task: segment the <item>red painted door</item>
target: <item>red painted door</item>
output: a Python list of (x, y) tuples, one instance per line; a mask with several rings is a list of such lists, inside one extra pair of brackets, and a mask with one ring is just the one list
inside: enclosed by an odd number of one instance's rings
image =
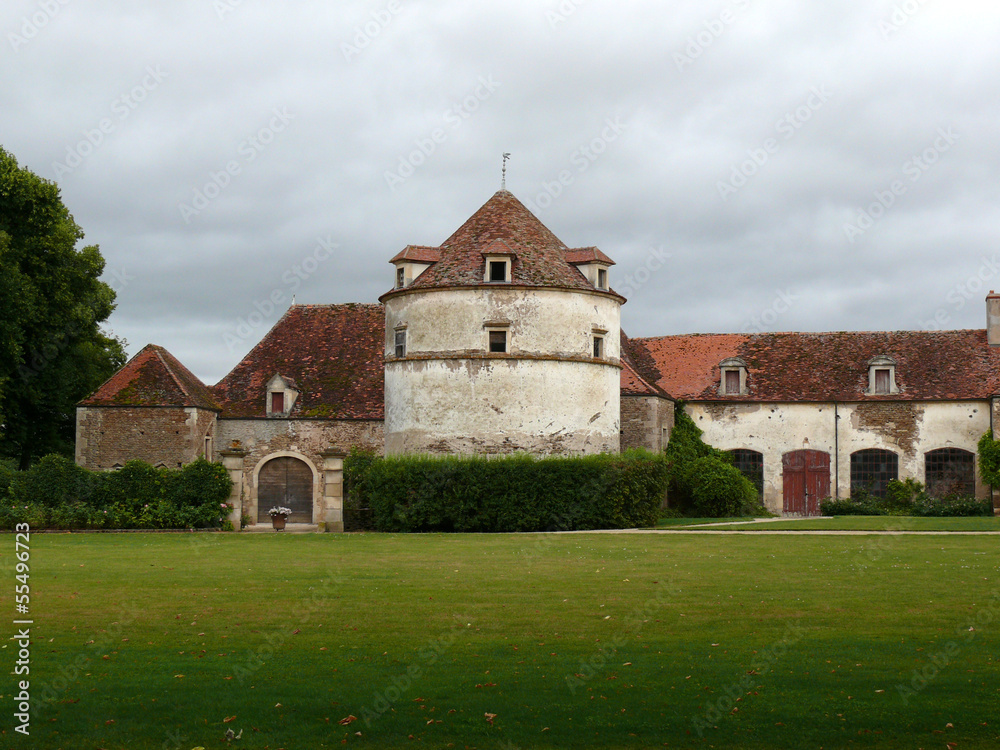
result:
[(829, 496), (830, 484), (830, 457), (828, 453), (810, 450), (802, 450), (786, 453), (783, 457), (783, 511), (788, 514), (807, 515), (820, 515), (819, 502)]

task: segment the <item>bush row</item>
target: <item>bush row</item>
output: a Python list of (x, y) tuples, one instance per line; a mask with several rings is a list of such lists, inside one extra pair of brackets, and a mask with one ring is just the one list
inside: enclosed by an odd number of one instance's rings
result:
[(669, 488), (670, 506), (682, 513), (703, 517), (733, 517), (769, 515), (762, 504), (755, 486), (733, 464), (729, 453), (713, 448), (702, 440), (703, 433), (684, 409), (684, 402), (678, 401), (675, 407), (675, 423), (665, 453), (671, 471)]
[(29, 523), (32, 529), (131, 529), (208, 528), (222, 526), (229, 511), (227, 503), (232, 485), (227, 471), (220, 465), (200, 459), (179, 469), (157, 468), (139, 461), (130, 461), (120, 470), (108, 472), (88, 471), (63, 456), (51, 455), (43, 458), (27, 471), (17, 472), (0, 464), (0, 529), (12, 529), (17, 523)]
[(884, 499), (864, 490), (855, 490), (849, 499), (839, 500), (828, 499), (821, 502), (820, 509), (823, 514), (832, 516), (855, 515), (877, 516), (886, 515), (935, 517), (993, 516), (992, 500), (988, 498), (982, 500), (965, 496), (948, 496), (939, 499), (929, 496), (920, 482), (911, 478), (904, 481), (893, 480), (888, 483)]
[(505, 532), (645, 527), (656, 524), (669, 479), (665, 457), (637, 449), (620, 455), (598, 455), (563, 458), (537, 458), (525, 455), (502, 457), (458, 456), (397, 456), (384, 458), (354, 450), (344, 463), (350, 508), (371, 508), (374, 529), (389, 532)]

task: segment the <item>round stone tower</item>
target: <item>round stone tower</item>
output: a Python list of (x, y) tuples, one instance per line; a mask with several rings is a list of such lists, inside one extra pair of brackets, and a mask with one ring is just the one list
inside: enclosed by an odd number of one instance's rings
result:
[(580, 454), (619, 451), (620, 422), (620, 308), (625, 299), (611, 290), (607, 279), (613, 261), (596, 248), (569, 249), (510, 193), (502, 189), (439, 247), (409, 246), (390, 261), (395, 265), (395, 288), (381, 297), (386, 313), (385, 384), (385, 453), (485, 453)]

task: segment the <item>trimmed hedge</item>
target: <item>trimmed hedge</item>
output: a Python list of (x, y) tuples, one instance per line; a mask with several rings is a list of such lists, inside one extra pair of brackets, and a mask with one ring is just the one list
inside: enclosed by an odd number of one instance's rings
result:
[(130, 461), (119, 471), (99, 472), (86, 470), (64, 457), (50, 454), (24, 472), (11, 471), (0, 465), (0, 529), (13, 529), (17, 523), (29, 523), (32, 529), (142, 529), (211, 528), (225, 525), (229, 507), (227, 503), (232, 485), (228, 473), (222, 466), (200, 459), (179, 469), (156, 468), (139, 461)]
[(993, 516), (992, 500), (988, 498), (981, 500), (973, 497), (949, 496), (938, 499), (929, 496), (919, 481), (910, 478), (903, 481), (893, 480), (888, 483), (885, 498), (880, 498), (862, 490), (855, 491), (849, 499), (820, 501), (821, 514), (832, 516), (859, 515), (874, 516), (890, 515), (930, 517)]
[(379, 457), (355, 449), (344, 463), (350, 506), (372, 509), (374, 528), (387, 532), (509, 532), (645, 527), (656, 524), (669, 479), (665, 457), (637, 449), (620, 455), (537, 458), (525, 455), (502, 457), (460, 456), (407, 456)]

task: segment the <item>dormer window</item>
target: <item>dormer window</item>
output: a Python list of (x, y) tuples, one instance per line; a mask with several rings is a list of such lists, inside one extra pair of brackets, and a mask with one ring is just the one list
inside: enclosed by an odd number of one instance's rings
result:
[(274, 375), (267, 385), (266, 416), (287, 416), (291, 411), (299, 394), (291, 380), (280, 375)]
[(493, 283), (500, 283), (509, 282), (510, 278), (509, 269), (509, 259), (493, 259), (487, 261), (487, 276), (486, 281)]
[(597, 288), (604, 290), (608, 290), (608, 273), (607, 269), (602, 268), (598, 268), (597, 273)]
[(719, 395), (730, 396), (745, 395), (749, 394), (747, 379), (747, 365), (741, 358), (729, 358), (720, 362), (720, 375)]
[(396, 271), (396, 287), (401, 288), (405, 286), (405, 267), (402, 265), (398, 265)]
[(868, 363), (869, 371), (867, 395), (889, 395), (898, 394), (900, 391), (896, 383), (895, 373), (896, 365), (895, 360), (885, 354), (872, 358)]

